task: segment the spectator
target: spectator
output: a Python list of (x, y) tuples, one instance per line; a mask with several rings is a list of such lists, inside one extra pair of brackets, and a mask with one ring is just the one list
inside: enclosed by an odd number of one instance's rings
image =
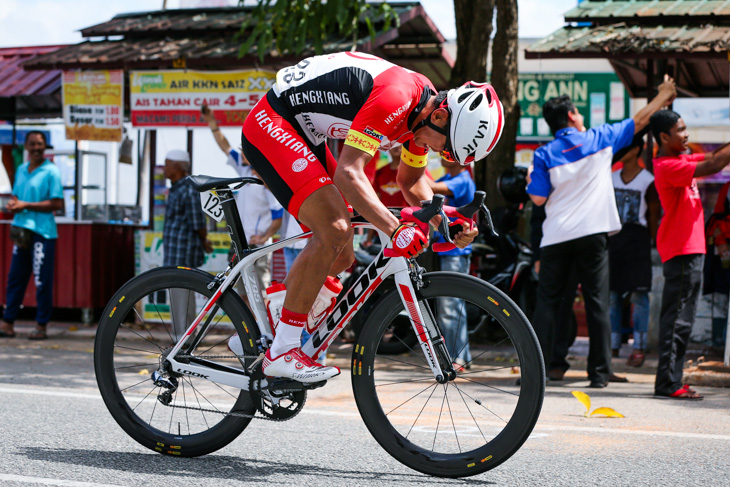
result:
[[(190, 155), (184, 150), (170, 150), (166, 156), (164, 171), (165, 176), (172, 184), (168, 194), (163, 233), (163, 265), (167, 266), (200, 267), (204, 262), (204, 252), (212, 253), (212, 244), (207, 238), (206, 219), (201, 207), (199, 193), (195, 191), (185, 178), (190, 174)], [(170, 302), (175, 338), (185, 331), (196, 311), (195, 300), (192, 290), (174, 289), (170, 291)]]
[(659, 359), (655, 383), (655, 395), (684, 399), (702, 399), (702, 395), (682, 383), (683, 368), (688, 340), (694, 320), (705, 251), (704, 214), (695, 178), (717, 173), (730, 162), (730, 143), (708, 154), (688, 154), (688, 134), (686, 126), (679, 114), (670, 110), (662, 110), (651, 117), (651, 129), (659, 147), (657, 155), (653, 162), (656, 189), (665, 213), (657, 234), (657, 248), (662, 261), (665, 280), (662, 298), (658, 347)]
[(630, 119), (612, 125), (606, 124), (586, 131), (583, 118), (567, 96), (552, 98), (543, 107), (543, 115), (555, 136), (554, 140), (535, 151), (531, 178), (527, 191), (534, 203), (541, 206), (547, 202), (541, 245), (541, 256), (537, 303), (533, 325), (540, 341), (547, 369), (553, 354), (555, 330), (553, 320), (560, 312), (560, 305), (565, 295), (571, 268), (575, 266), (585, 301), (590, 342), (587, 370), (591, 388), (604, 388), (610, 381), (627, 381), (611, 374), (607, 233), (621, 229), (611, 181), (611, 161), (613, 152), (629, 144), (635, 134), (646, 126), (651, 115), (672, 100), (676, 94), (673, 80), (665, 76), (657, 97)]
[(212, 253), (212, 244), (207, 238), (207, 233), (205, 217), (201, 207), (199, 194), (192, 188), (185, 178), (190, 174), (190, 155), (184, 150), (170, 150), (166, 156), (164, 171), (165, 177), (171, 181), (171, 187), (168, 194), (163, 233), (163, 246), (164, 250), (163, 265), (172, 266), (200, 267), (204, 262), (204, 252)]
[[(273, 235), (277, 233), (281, 227), (284, 210), (266, 186), (250, 184), (239, 189), (235, 196), (244, 231), (247, 237), (249, 245), (254, 248), (271, 244)], [(228, 156), (227, 162), (242, 177), (258, 177), (257, 173), (252, 169), (243, 155), (238, 150), (232, 149), (225, 136), (221, 133), (216, 120), (208, 106), (204, 104), (201, 108), (201, 112), (208, 124), (220, 149)], [(271, 253), (257, 260), (254, 264), (260, 290), (265, 290), (271, 283)], [(245, 287), (240, 279), (238, 289), (241, 294), (245, 296)]]
[(398, 186), (396, 179), (401, 158), (402, 146), (399, 145), (389, 150), (390, 163), (382, 167), (376, 171), (373, 186), (381, 202), (387, 207), (402, 207), (409, 206), (404, 197), (402, 192)]
[(635, 136), (631, 144), (617, 153), (613, 160), (623, 162), (622, 169), (613, 173), (613, 183), (618, 211), (622, 226), (621, 231), (609, 237), (610, 315), (612, 332), (611, 337), (612, 355), (617, 358), (622, 339), (623, 304), (627, 296), (633, 304), (633, 351), (628, 360), (627, 365), (638, 367), (642, 365), (645, 359), (649, 318), (649, 294), (652, 282), (651, 243), (655, 240), (661, 208), (654, 184), (654, 177), (639, 165), (639, 160), (644, 144), (643, 131)]
[(711, 339), (712, 347), (722, 350), (725, 345), (727, 328), (728, 299), (730, 292), (730, 249), (728, 245), (730, 241), (730, 182), (723, 185), (720, 189), (714, 210), (706, 226), (706, 234), (708, 257), (706, 258), (703, 275), (703, 294), (715, 294), (712, 298), (712, 332)]
[(7, 206), (8, 210), (15, 214), (10, 233), (14, 244), (6, 295), (6, 306), (0, 326), (0, 338), (11, 338), (15, 336), (14, 323), (23, 300), (30, 275), (34, 275), (37, 302), (36, 327), (27, 338), (33, 340), (47, 339), (47, 324), (50, 319), (53, 305), (52, 298), (54, 273), (55, 247), (57, 236), (57, 230), (53, 212), (63, 209), (63, 197), (60, 173), (56, 165), (45, 158), (44, 153), (47, 147), (45, 135), (39, 131), (29, 131), (25, 139), (25, 148), (28, 153), (29, 161), (21, 165), (16, 172), (12, 197)]
[[(438, 298), (437, 306), (448, 351), (454, 362), (455, 370), (460, 371), (470, 368), (470, 363), (472, 359), (469, 347), (466, 309), (463, 300), (452, 298)], [(475, 184), (466, 167), (461, 165), (457, 162), (449, 162), (442, 158), (441, 163), (447, 173), (435, 182), (430, 179), (426, 179), (434, 194), (446, 195), (446, 204), (457, 207), (470, 203), (473, 199), (476, 188)], [(438, 254), (441, 270), (468, 274), (472, 249), (469, 245), (464, 248), (455, 248), (449, 251)], [(434, 236), (434, 242), (444, 242), (443, 237), (437, 232)]]
[[(566, 291), (560, 306), (560, 313), (556, 322), (555, 337), (553, 347), (553, 352), (547, 372), (548, 379), (561, 382), (570, 366), (567, 357), (569, 350), (575, 341), (577, 334), (577, 320), (573, 309), (575, 301), (578, 284), (575, 265), (571, 270)], [(544, 206), (533, 205), (530, 221), (531, 233), (531, 243), (533, 251), (533, 263), (535, 272), (539, 277), (540, 265), (540, 244), (542, 237), (542, 224), (546, 218)]]

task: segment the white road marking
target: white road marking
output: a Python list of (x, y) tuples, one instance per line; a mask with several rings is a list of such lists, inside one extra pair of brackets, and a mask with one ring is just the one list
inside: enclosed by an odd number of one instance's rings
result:
[[(567, 431), (581, 433), (598, 433), (618, 435), (645, 436), (651, 436), (675, 438), (710, 440), (730, 441), (730, 435), (698, 433), (690, 433), (671, 431), (655, 431), (635, 430), (616, 428), (605, 428), (582, 426), (573, 426), (564, 424), (556, 425), (545, 425), (537, 424), (531, 438), (537, 438), (547, 436), (544, 432), (561, 431)], [(103, 398), (98, 394), (69, 392), (50, 389), (11, 387), (0, 386), (0, 393), (38, 395), (76, 399), (90, 399), (99, 400)], [(304, 409), (302, 413), (325, 416), (350, 417), (359, 417), (358, 413), (354, 412), (312, 409)]]
[(117, 484), (105, 484), (58, 479), (35, 477), (7, 474), (0, 474), (0, 481), (17, 482), (68, 487), (121, 487)]

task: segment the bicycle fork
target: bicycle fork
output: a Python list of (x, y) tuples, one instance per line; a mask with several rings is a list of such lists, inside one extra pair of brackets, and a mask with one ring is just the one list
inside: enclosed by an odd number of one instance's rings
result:
[(445, 344), (444, 338), (437, 325), (432, 311), (426, 301), (419, 301), (413, 283), (421, 281), (418, 268), (409, 272), (398, 272), (394, 274), (395, 284), (415, 332), (427, 363), (433, 372), (435, 380), (442, 384), (454, 379), (456, 374), (451, 365), (452, 361)]

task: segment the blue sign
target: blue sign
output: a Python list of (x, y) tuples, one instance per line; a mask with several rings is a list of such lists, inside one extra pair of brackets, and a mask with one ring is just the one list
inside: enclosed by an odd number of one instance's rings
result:
[[(45, 135), (48, 145), (51, 145), (51, 132), (47, 130), (28, 129), (26, 128), (16, 128), (16, 136), (15, 143), (18, 145), (24, 145), (26, 134), (32, 131), (37, 131), (41, 132)], [(12, 127), (4, 126), (0, 128), (0, 145), (12, 145)]]

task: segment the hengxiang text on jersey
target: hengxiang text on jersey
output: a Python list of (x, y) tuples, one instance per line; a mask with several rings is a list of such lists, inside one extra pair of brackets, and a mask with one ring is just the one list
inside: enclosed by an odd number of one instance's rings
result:
[(343, 105), (349, 105), (350, 101), (349, 94), (345, 92), (340, 93), (336, 93), (328, 91), (318, 90), (310, 90), (301, 92), (293, 93), (289, 96), (289, 102), (292, 107), (300, 105), (313, 103), (318, 104)]
[(277, 141), (293, 151), (303, 155), (309, 162), (315, 162), (317, 159), (310, 149), (303, 143), (295, 139), (290, 133), (279, 127), (276, 127), (268, 116), (265, 110), (261, 110), (254, 116), (260, 127), (267, 131), (270, 136)]

